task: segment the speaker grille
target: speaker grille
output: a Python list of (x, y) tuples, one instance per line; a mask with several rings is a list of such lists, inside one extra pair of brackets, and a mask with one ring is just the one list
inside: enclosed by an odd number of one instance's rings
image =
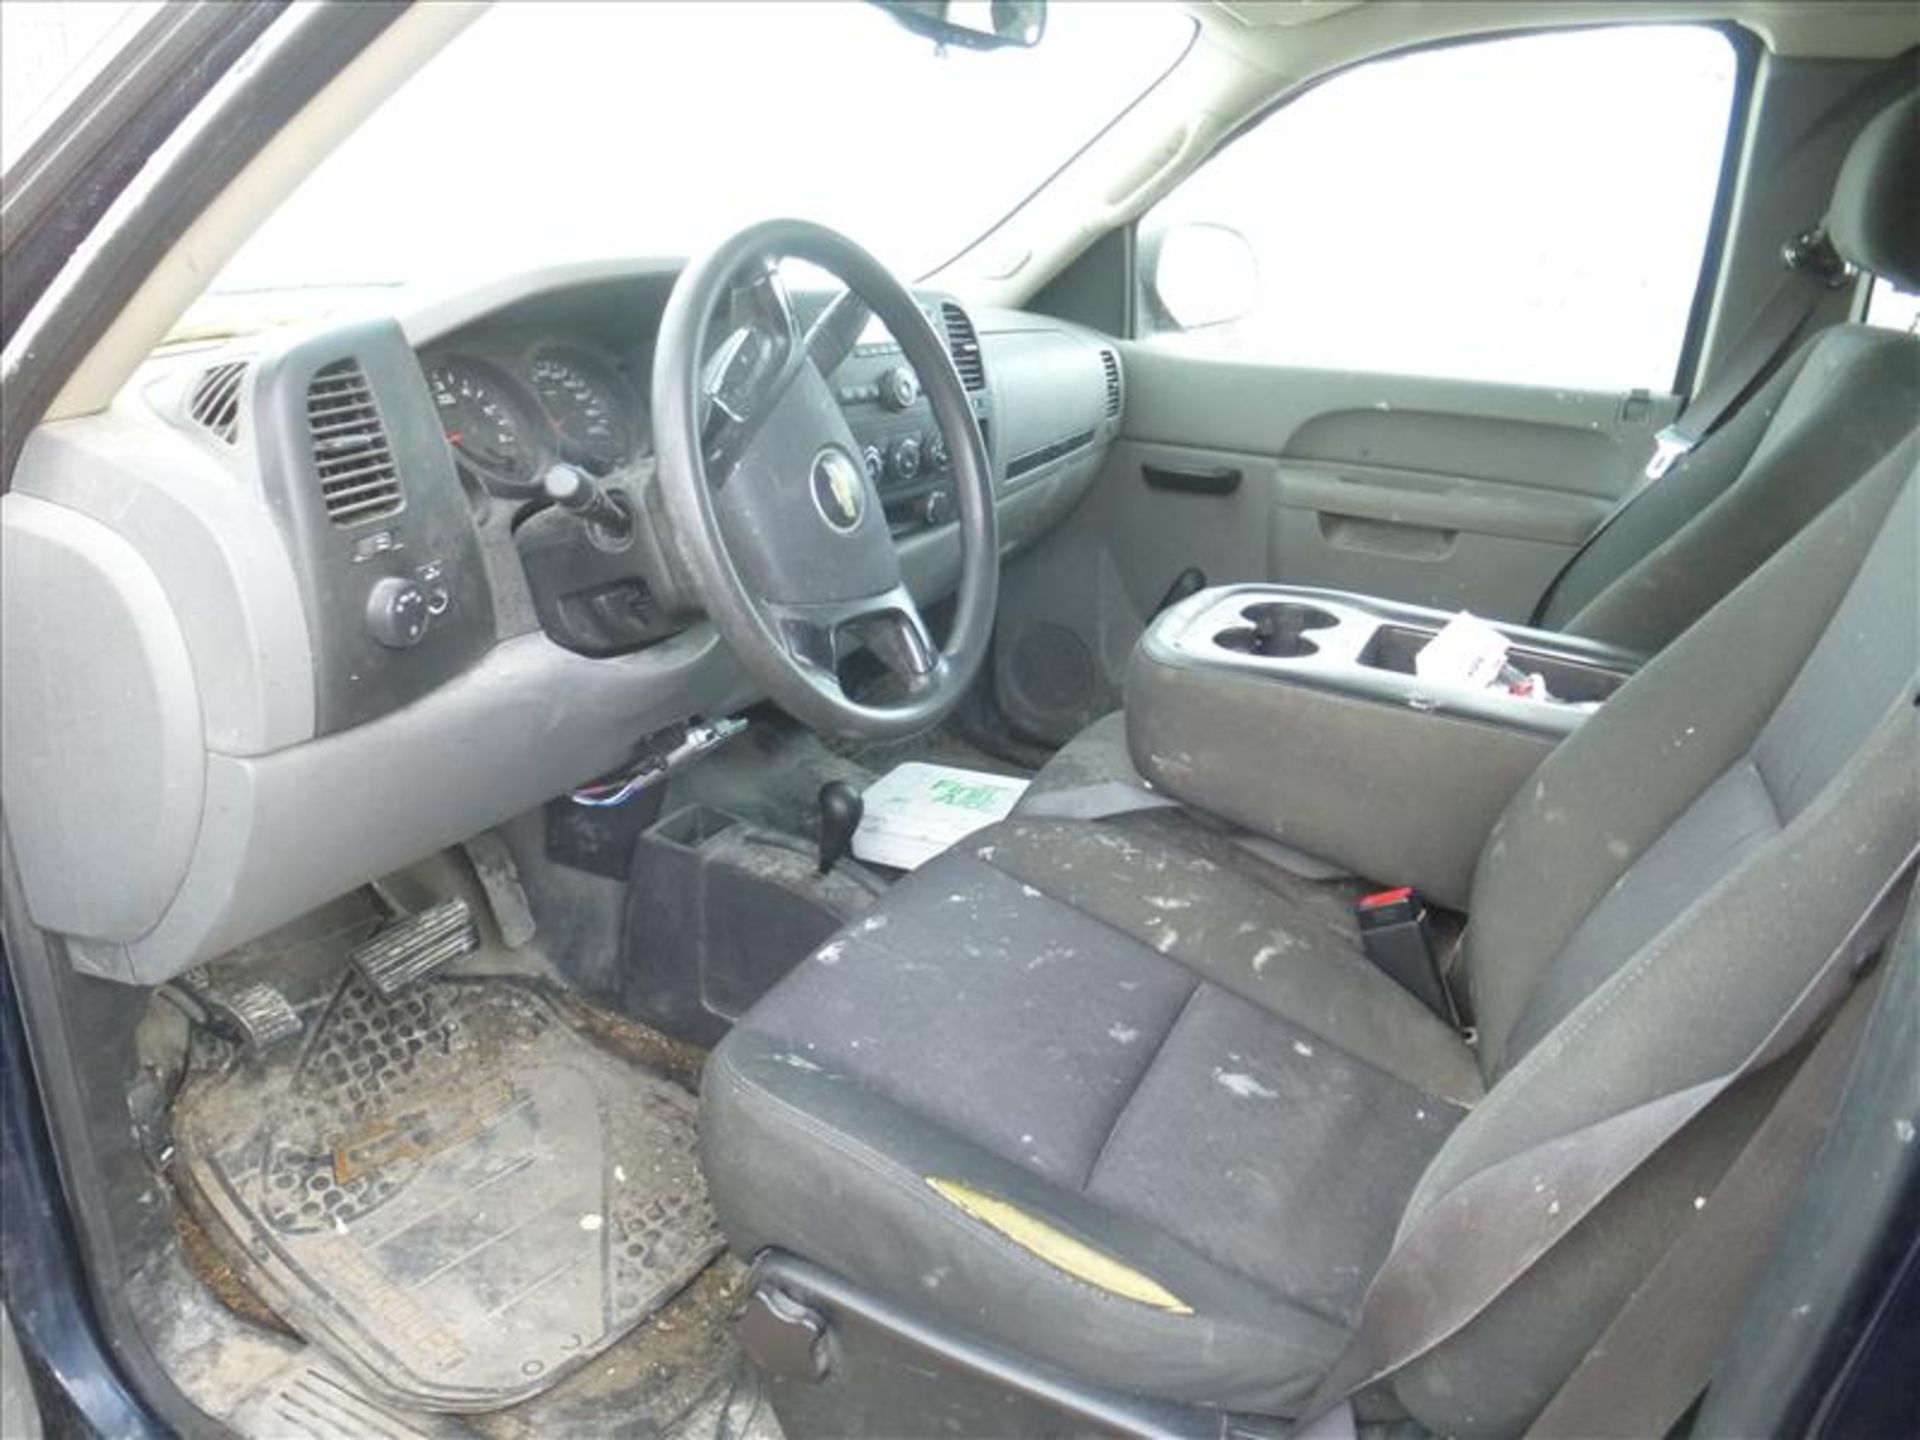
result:
[(1039, 623), (1022, 629), (1012, 646), (1009, 677), (1023, 707), (1049, 719), (1073, 720), (1087, 713), (1094, 704), (1099, 684), (1094, 654), (1077, 632), (1056, 623)]

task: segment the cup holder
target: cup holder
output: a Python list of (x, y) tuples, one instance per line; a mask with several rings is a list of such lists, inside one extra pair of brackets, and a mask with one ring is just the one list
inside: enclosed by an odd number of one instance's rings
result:
[(1296, 633), (1330, 628), (1339, 624), (1339, 617), (1333, 613), (1317, 606), (1296, 602), (1265, 602), (1247, 606), (1242, 612), (1243, 618), (1263, 633)]
[(1216, 635), (1215, 643), (1228, 650), (1277, 658), (1301, 658), (1318, 653), (1318, 643), (1306, 637), (1306, 632), (1330, 628), (1339, 624), (1339, 617), (1328, 610), (1297, 602), (1267, 602), (1247, 606), (1241, 613), (1249, 625), (1231, 628)]
[[(1254, 626), (1228, 628), (1214, 636), (1214, 643), (1224, 649), (1235, 652), (1279, 658), (1301, 658), (1317, 654), (1319, 646), (1297, 631), (1270, 633)], [(1271, 608), (1298, 608), (1294, 607), (1266, 607)]]

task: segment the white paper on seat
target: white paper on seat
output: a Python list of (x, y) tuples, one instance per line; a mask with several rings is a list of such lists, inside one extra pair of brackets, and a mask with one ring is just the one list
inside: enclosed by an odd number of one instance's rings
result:
[(865, 812), (853, 840), (853, 853), (861, 861), (902, 869), (914, 869), (973, 832), (1005, 818), (1030, 783), (1024, 779), (923, 762), (900, 764), (864, 791)]

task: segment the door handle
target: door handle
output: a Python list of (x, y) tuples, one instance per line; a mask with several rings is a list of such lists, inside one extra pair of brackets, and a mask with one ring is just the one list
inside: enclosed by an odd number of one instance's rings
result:
[(1231, 466), (1203, 467), (1182, 467), (1145, 463), (1142, 467), (1143, 478), (1149, 488), (1197, 495), (1222, 496), (1234, 493), (1241, 484), (1242, 470)]

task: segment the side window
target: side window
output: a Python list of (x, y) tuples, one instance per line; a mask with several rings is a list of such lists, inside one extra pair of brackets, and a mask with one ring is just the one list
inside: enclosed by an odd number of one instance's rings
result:
[(1863, 320), (1867, 325), (1912, 333), (1920, 333), (1920, 296), (1902, 291), (1876, 276), (1871, 280)]
[(1671, 389), (1696, 293), (1722, 167), (1738, 63), (1732, 43), (1711, 28), (1649, 24), (1469, 42), (1378, 61), (1338, 74), (1283, 106), (1224, 149), (1141, 219), (1143, 330), (1162, 344), (1295, 366), (1411, 374), (1610, 391)]

